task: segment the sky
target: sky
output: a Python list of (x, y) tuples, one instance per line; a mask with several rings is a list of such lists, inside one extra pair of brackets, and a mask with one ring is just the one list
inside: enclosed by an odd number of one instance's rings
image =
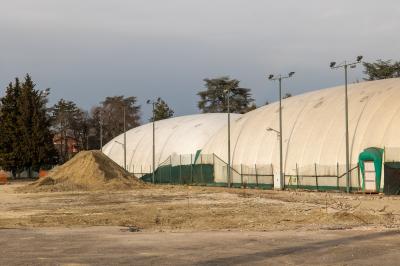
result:
[[(299, 94), (309, 91), (343, 84), (343, 71), (329, 69), (329, 61), (354, 60), (357, 55), (363, 55), (365, 60), (369, 62), (379, 59), (400, 60), (399, 50), (400, 44), (400, 3), (396, 0), (338, 0), (332, 1), (310, 0), (281, 0), (277, 1), (261, 0), (54, 0), (0, 0), (0, 96), (4, 94), (4, 89), (9, 82), (28, 73), (32, 76), (39, 89), (51, 88), (50, 103), (54, 103), (61, 98), (74, 101), (82, 108), (88, 110), (108, 96), (120, 95), (137, 97), (142, 109), (142, 121), (147, 121), (151, 114), (150, 107), (145, 103), (147, 99), (163, 98), (174, 109), (176, 116), (198, 113), (196, 92), (204, 89), (203, 79), (226, 76), (240, 80), (242, 87), (250, 88), (258, 106), (278, 99), (277, 84), (267, 80), (268, 74), (296, 72), (293, 78), (284, 82), (283, 93)], [(349, 73), (350, 82), (363, 79), (362, 66)]]

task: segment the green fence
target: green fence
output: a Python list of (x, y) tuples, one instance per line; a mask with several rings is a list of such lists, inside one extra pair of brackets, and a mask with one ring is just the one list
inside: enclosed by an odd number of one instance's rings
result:
[[(347, 180), (346, 182), (347, 175), (345, 171), (342, 166), (336, 165), (336, 170), (334, 174), (330, 173), (330, 171), (326, 171), (327, 167), (320, 166), (314, 163), (312, 172), (308, 169), (306, 173), (300, 171), (296, 164), (296, 170), (295, 174), (289, 175), (285, 175), (285, 188), (290, 189), (317, 190), (315, 191), (346, 191), (347, 187)], [(361, 191), (361, 187), (362, 183), (358, 164), (357, 164), (352, 166), (352, 167), (349, 171), (350, 180), (349, 181), (349, 189), (354, 192)], [(333, 168), (330, 165), (329, 168)]]
[[(232, 165), (228, 172), (228, 164), (223, 160), (214, 154), (208, 155), (197, 152), (196, 154), (182, 155), (172, 155), (166, 160), (158, 166), (154, 174), (154, 183), (159, 184), (179, 184), (196, 185), (247, 188), (273, 189), (274, 185), (274, 170), (272, 164), (236, 165)], [(285, 175), (285, 189), (297, 189), (323, 191), (346, 191), (346, 180), (345, 165), (333, 165), (326, 166), (314, 164), (301, 167), (297, 165), (295, 170)], [(358, 164), (352, 166), (350, 173), (351, 178), (350, 183), (350, 191), (360, 191), (361, 185)], [(151, 169), (146, 173), (139, 173), (136, 175), (141, 177), (145, 182), (153, 182), (153, 174)]]
[[(154, 183), (159, 184), (184, 184), (209, 186), (234, 187), (243, 187), (269, 189), (273, 189), (273, 176), (271, 166), (256, 165), (253, 167), (237, 166), (230, 167), (230, 179), (228, 182), (228, 164), (214, 154), (208, 155), (197, 152), (196, 154), (182, 155), (172, 155), (159, 165), (154, 173)], [(153, 174), (151, 170), (145, 173), (135, 173), (137, 176), (141, 176), (141, 179), (146, 182), (153, 182)]]
[[(202, 165), (197, 165), (191, 164), (193, 165), (178, 165), (180, 166), (165, 165), (158, 167), (154, 175), (154, 182), (158, 184), (181, 184), (206, 185), (214, 183), (213, 169), (213, 165), (206, 164)], [(152, 182), (153, 177), (153, 173), (147, 173), (141, 179), (147, 182)]]

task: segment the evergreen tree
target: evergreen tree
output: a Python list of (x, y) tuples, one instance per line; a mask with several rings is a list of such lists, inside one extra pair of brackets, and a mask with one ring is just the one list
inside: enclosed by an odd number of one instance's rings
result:
[(400, 61), (399, 61), (392, 63), (392, 60), (377, 60), (377, 61), (373, 63), (369, 63), (365, 62), (363, 64), (364, 68), (364, 72), (367, 76), (368, 77), (364, 79), (369, 81), (376, 80), (400, 77)]
[(19, 170), (23, 167), (19, 156), (18, 149), (18, 142), (20, 134), (20, 130), (17, 126), (17, 120), (19, 115), (18, 100), (20, 96), (21, 92), (20, 82), (17, 77), (14, 84), (10, 83), (6, 89), (6, 95), (1, 99), (0, 120), (0, 167), (7, 171), (11, 171), (14, 177)]
[(6, 96), (2, 98), (1, 117), (2, 126), (0, 132), (0, 166), (7, 170), (11, 170), (14, 174), (25, 169), (36, 170), (43, 166), (56, 163), (57, 158), (53, 143), (53, 137), (50, 131), (50, 120), (47, 114), (47, 110), (46, 106), (47, 100), (47, 91), (39, 91), (34, 89), (35, 85), (28, 74), (23, 83), (19, 83), (17, 78), (14, 85), (10, 84), (6, 90)]
[[(165, 101), (158, 97), (157, 102), (155, 102), (154, 115), (154, 120), (156, 121), (165, 119), (170, 118), (173, 116), (174, 112), (168, 105)], [(151, 119), (150, 117), (150, 122), (154, 121), (153, 120), (153, 116)]]
[(214, 113), (227, 112), (227, 102), (226, 93), (228, 90), (231, 92), (230, 97), (230, 111), (233, 113), (239, 113), (243, 114), (255, 108), (254, 100), (251, 97), (250, 89), (244, 88), (239, 87), (239, 81), (235, 79), (229, 79), (229, 77), (220, 77), (222, 78), (208, 79), (204, 79), (205, 83), (206, 90), (202, 91), (198, 93), (201, 99), (198, 103), (198, 108), (204, 113)]
[[(81, 132), (86, 132), (87, 125), (83, 124), (84, 116), (83, 112), (78, 108), (74, 102), (61, 99), (51, 108), (52, 127), (61, 143), (58, 147), (58, 152), (60, 156), (61, 161), (65, 162), (73, 155), (68, 153), (68, 145), (67, 140), (69, 136), (73, 137), (77, 140), (82, 139)], [(81, 146), (83, 146), (81, 141)], [(85, 137), (82, 138), (85, 139)]]
[(53, 142), (53, 136), (50, 130), (51, 125), (49, 116), (47, 112), (46, 104), (47, 100), (47, 95), (46, 91), (40, 91), (35, 89), (35, 85), (29, 75), (26, 75), (24, 82), (21, 85), (21, 94), (18, 100), (18, 105), (19, 115), (17, 121), (17, 127), (22, 130), (19, 138), (18, 153), (19, 151), (23, 168), (31, 170), (38, 170), (43, 166), (51, 165), (57, 163), (57, 154)]

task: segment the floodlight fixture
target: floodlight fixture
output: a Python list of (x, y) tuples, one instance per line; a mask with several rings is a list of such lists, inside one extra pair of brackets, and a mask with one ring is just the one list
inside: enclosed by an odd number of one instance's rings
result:
[(147, 99), (146, 104), (150, 104), (150, 102), (152, 101), (148, 100)]
[(296, 73), (294, 72), (289, 72), (288, 76), (291, 77)]
[(350, 68), (354, 68), (352, 69), (356, 68), (356, 65), (351, 65)]
[(268, 77), (269, 80), (272, 80), (274, 77), (273, 73), (272, 75), (271, 73)]
[(356, 58), (357, 62), (362, 62), (360, 61), (364, 58), (362, 57), (364, 56), (361, 55), (357, 56), (357, 60)]
[(335, 67), (336, 63), (337, 62), (332, 61), (330, 64), (330, 68), (331, 68)]

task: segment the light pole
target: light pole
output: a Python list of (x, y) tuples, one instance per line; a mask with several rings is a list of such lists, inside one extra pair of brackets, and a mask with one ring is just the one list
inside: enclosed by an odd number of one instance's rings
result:
[(344, 68), (345, 76), (345, 126), (346, 146), (346, 192), (349, 193), (350, 191), (350, 166), (349, 149), (349, 145), (348, 112), (348, 67), (353, 68), (355, 68), (357, 64), (361, 63), (363, 56), (357, 56), (356, 61), (351, 63), (347, 63), (347, 61), (345, 61), (337, 66), (336, 62), (331, 62), (330, 64), (330, 68), (333, 69)]
[(148, 104), (152, 104), (152, 164), (153, 170), (152, 177), (152, 181), (153, 185), (155, 182), (155, 106), (156, 102), (155, 101), (147, 100), (146, 103)]
[[(231, 187), (231, 154), (230, 147), (231, 149), (230, 138), (230, 100), (231, 88), (228, 86), (229, 87), (225, 88), (223, 92), (224, 92), (226, 98), (227, 104), (227, 116), (228, 122), (227, 120), (228, 128), (228, 151), (227, 170), (227, 177), (228, 187)], [(226, 83), (228, 82), (223, 81), (223, 85), (225, 86), (229, 84)]]
[[(124, 143), (119, 142), (121, 141), (114, 140), (115, 143), (119, 144), (123, 147), (124, 151), (125, 154), (125, 147)], [(126, 162), (124, 157), (124, 168), (126, 171)]]
[[(279, 135), (278, 133), (279, 137), (280, 144), (279, 142), (280, 148), (280, 173), (279, 171), (280, 181), (279, 188), (282, 189), (284, 188), (284, 182), (283, 161), (283, 145), (282, 140), (283, 136), (282, 129), (282, 80), (285, 79), (291, 78), (295, 73), (296, 72), (289, 72), (287, 76), (283, 76), (280, 74), (276, 77), (272, 74), (268, 76), (268, 79), (274, 81), (278, 80), (279, 82)], [(271, 128), (268, 129), (272, 130)]]
[(101, 111), (100, 114), (100, 122), (99, 120), (100, 128), (100, 142), (101, 152), (103, 152), (103, 117)]
[(126, 159), (126, 108), (125, 105), (123, 110), (124, 122), (124, 146), (123, 144), (124, 150), (124, 166), (125, 170), (127, 170)]

